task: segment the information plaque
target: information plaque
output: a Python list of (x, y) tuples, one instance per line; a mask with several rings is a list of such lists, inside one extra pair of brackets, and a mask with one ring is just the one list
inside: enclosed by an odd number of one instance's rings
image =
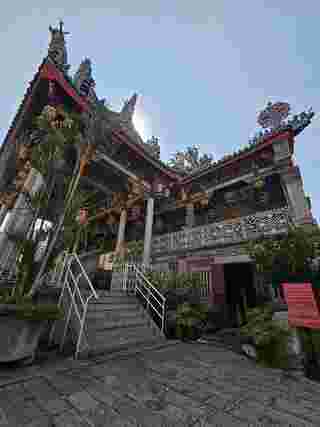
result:
[(320, 314), (317, 296), (314, 292), (311, 283), (291, 284), (286, 283), (282, 284), (286, 302), (288, 306), (288, 321), (291, 326), (298, 327), (303, 327), (307, 328), (320, 329)]

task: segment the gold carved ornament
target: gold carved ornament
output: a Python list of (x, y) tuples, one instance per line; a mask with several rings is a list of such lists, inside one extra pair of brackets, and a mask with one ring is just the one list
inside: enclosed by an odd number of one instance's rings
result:
[(208, 206), (209, 202), (209, 198), (208, 194), (204, 191), (193, 193), (191, 193), (191, 190), (188, 190), (184, 188), (182, 188), (178, 194), (176, 202), (177, 208), (186, 207), (189, 205), (199, 204), (203, 207), (204, 207)]

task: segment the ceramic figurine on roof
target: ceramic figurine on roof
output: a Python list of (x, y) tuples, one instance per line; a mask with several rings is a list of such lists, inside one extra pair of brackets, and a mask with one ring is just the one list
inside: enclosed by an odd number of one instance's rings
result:
[(89, 58), (85, 58), (81, 63), (77, 72), (76, 72), (73, 80), (76, 87), (80, 95), (84, 97), (88, 97), (92, 88), (95, 86), (95, 82), (92, 76), (92, 69), (91, 62)]
[(131, 121), (134, 113), (138, 95), (135, 93), (130, 99), (126, 101), (121, 111), (122, 120), (126, 122)]
[(153, 136), (150, 139), (145, 142), (145, 146), (149, 153), (154, 157), (158, 159), (160, 159), (160, 148), (159, 139)]
[(49, 30), (51, 34), (51, 39), (48, 50), (48, 55), (63, 72), (66, 74), (70, 67), (67, 62), (67, 54), (64, 36), (70, 33), (63, 31), (63, 23), (64, 22), (60, 21), (59, 28), (54, 28), (49, 25)]
[(177, 151), (174, 156), (169, 162), (168, 165), (177, 170), (182, 171), (186, 173), (193, 173), (198, 170), (209, 166), (213, 164), (213, 159), (212, 155), (205, 154), (201, 155), (198, 146), (188, 147), (184, 152)]
[(264, 128), (275, 129), (281, 126), (284, 122), (284, 121), (288, 116), (290, 109), (290, 104), (283, 102), (278, 102), (276, 103), (268, 102), (267, 107), (259, 114), (258, 119), (258, 124)]

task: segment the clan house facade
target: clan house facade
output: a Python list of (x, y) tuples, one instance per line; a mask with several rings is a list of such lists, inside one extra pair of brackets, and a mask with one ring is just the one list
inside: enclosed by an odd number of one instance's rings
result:
[(254, 267), (245, 250), (245, 242), (263, 236), (273, 236), (286, 233), (289, 223), (308, 224), (313, 222), (310, 203), (305, 195), (300, 170), (293, 160), (294, 149), (297, 137), (311, 122), (314, 113), (310, 111), (288, 118), (289, 106), (285, 103), (269, 104), (259, 117), (259, 122), (264, 129), (243, 149), (218, 161), (186, 173), (183, 167), (186, 158), (180, 157), (181, 169), (172, 168), (160, 160), (160, 148), (157, 139), (144, 142), (135, 129), (132, 122), (137, 95), (133, 95), (124, 105), (120, 112), (114, 112), (96, 95), (90, 60), (84, 59), (74, 77), (70, 76), (63, 26), (50, 28), (51, 38), (47, 56), (43, 61), (29, 86), (2, 146), (0, 158), (1, 206), (0, 221), (5, 223), (0, 234), (0, 262), (3, 269), (14, 252), (14, 233), (27, 232), (30, 219), (20, 212), (25, 203), (24, 196), (19, 185), (19, 176), (31, 182), (23, 187), (31, 193), (41, 180), (25, 162), (21, 168), (13, 171), (9, 166), (15, 156), (23, 151), (33, 137), (32, 120), (46, 105), (63, 106), (69, 110), (89, 114), (99, 107), (109, 131), (108, 135), (96, 151), (87, 169), (86, 175), (81, 178), (81, 188), (96, 193), (97, 208), (95, 219), (99, 224), (98, 233), (91, 246), (90, 253), (94, 253), (95, 245), (101, 239), (108, 239), (114, 243), (113, 249), (119, 250), (125, 242), (132, 240), (144, 240), (143, 262), (160, 271), (209, 271), (210, 285), (209, 299), (215, 304), (224, 303), (227, 286), (236, 286), (239, 279), (248, 283), (248, 299), (253, 298), (258, 286), (254, 278)]

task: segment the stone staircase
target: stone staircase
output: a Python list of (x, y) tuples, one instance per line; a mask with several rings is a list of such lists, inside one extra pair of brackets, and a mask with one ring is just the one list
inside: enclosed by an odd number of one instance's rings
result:
[[(142, 300), (146, 306), (146, 300), (141, 297), (137, 298), (134, 291), (136, 283), (140, 289), (141, 283), (148, 287), (148, 295), (152, 296), (152, 292), (157, 292), (150, 282), (146, 281), (143, 274), (138, 270), (134, 270), (139, 275), (139, 280), (132, 275), (130, 277), (130, 292), (123, 289), (123, 282), (118, 274), (111, 284), (111, 290), (96, 290), (93, 286), (87, 272), (76, 254), (72, 254), (69, 258), (67, 268), (62, 269), (63, 279), (59, 271), (52, 276), (61, 278), (57, 282), (64, 283), (59, 302), (65, 314), (64, 319), (57, 321), (51, 331), (49, 342), (59, 344), (61, 350), (66, 346), (75, 348), (75, 357), (94, 357), (104, 354), (126, 351), (134, 349), (166, 345), (167, 341), (162, 331), (148, 312), (143, 308)], [(163, 310), (164, 303), (161, 299), (161, 308), (156, 310)], [(155, 299), (151, 304), (156, 304)]]
[(100, 298), (89, 303), (84, 332), (88, 346), (85, 356), (93, 357), (105, 353), (110, 353), (123, 350), (127, 350), (139, 346), (151, 346), (165, 343), (166, 339), (157, 326), (145, 311), (134, 295), (129, 295), (125, 292), (118, 289), (108, 291), (97, 291)]

